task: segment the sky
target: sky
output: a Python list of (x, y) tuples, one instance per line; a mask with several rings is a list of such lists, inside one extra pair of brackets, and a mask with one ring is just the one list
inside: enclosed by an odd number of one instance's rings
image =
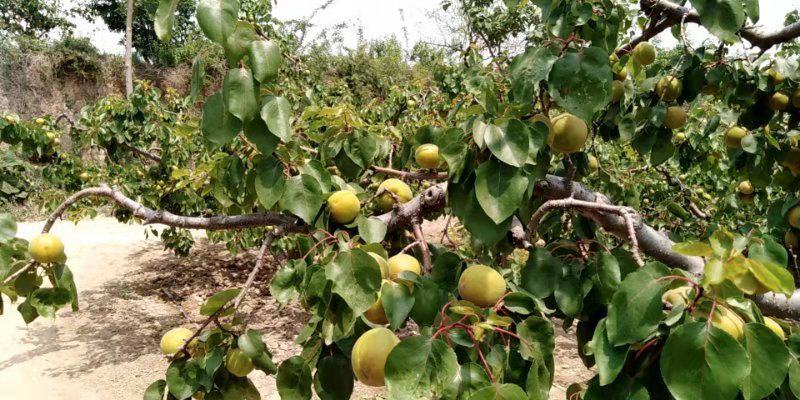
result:
[[(363, 32), (364, 39), (368, 40), (394, 36), (405, 46), (407, 33), (409, 46), (419, 41), (443, 43), (447, 40), (431, 14), (440, 9), (440, 0), (334, 0), (333, 4), (316, 15), (312, 22), (317, 26), (315, 34), (343, 22), (349, 26), (343, 33), (345, 46), (353, 47), (358, 43), (359, 29)], [(111, 33), (102, 21), (89, 21), (82, 17), (75, 17), (77, 35), (90, 37), (95, 45), (104, 53), (122, 54), (125, 48), (120, 44), (123, 34)], [(778, 29), (783, 25), (783, 18), (789, 11), (800, 9), (800, 0), (761, 0), (761, 19), (757, 25), (767, 31)], [(278, 19), (299, 19), (307, 17), (326, 0), (278, 0), (273, 13)], [(693, 24), (687, 24), (687, 39), (694, 47), (711, 37), (705, 29)], [(677, 43), (668, 30), (658, 36), (660, 45), (667, 48), (674, 47)], [(75, 4), (80, 0), (63, 0), (67, 7)]]

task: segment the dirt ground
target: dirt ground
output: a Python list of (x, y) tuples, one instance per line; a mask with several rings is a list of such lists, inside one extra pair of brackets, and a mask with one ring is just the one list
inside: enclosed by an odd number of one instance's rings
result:
[[(167, 363), (159, 353), (158, 342), (163, 332), (178, 325), (191, 326), (201, 318), (196, 313), (204, 298), (217, 290), (242, 284), (253, 265), (253, 253), (232, 256), (221, 246), (206, 243), (198, 232), (199, 242), (189, 257), (181, 258), (163, 250), (158, 238), (145, 238), (143, 226), (119, 224), (112, 218), (102, 217), (75, 225), (67, 222), (58, 222), (52, 231), (63, 239), (79, 292), (80, 312), (62, 310), (54, 321), (39, 318), (27, 327), (17, 312), (9, 307), (0, 320), (0, 386), (3, 390), (2, 399), (105, 400), (140, 399), (145, 388), (152, 382), (163, 377)], [(278, 266), (264, 269), (247, 303), (254, 316), (253, 327), (264, 332), (264, 340), (278, 362), (300, 352), (292, 340), (303, 325), (307, 315), (297, 306), (281, 307), (268, 295), (267, 284)], [(591, 375), (577, 358), (575, 342), (558, 327), (558, 334), (556, 356), (556, 376), (550, 399), (565, 399), (564, 390), (571, 382), (586, 379)], [(255, 373), (251, 374), (264, 399), (278, 399), (274, 378)], [(357, 385), (355, 398), (383, 398), (384, 391)], [(40, 231), (43, 222), (20, 223), (20, 236), (30, 238)], [(426, 227), (431, 232), (441, 232), (440, 221)]]

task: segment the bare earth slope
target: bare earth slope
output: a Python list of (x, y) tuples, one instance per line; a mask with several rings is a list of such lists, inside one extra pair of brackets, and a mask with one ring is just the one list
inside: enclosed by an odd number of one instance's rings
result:
[[(166, 362), (158, 353), (158, 342), (163, 332), (178, 325), (193, 326), (191, 322), (200, 319), (196, 312), (203, 298), (217, 290), (240, 285), (253, 265), (253, 254), (230, 255), (223, 247), (206, 243), (203, 238), (189, 257), (181, 258), (163, 250), (160, 242), (155, 238), (146, 239), (142, 226), (121, 224), (106, 217), (74, 224), (58, 222), (52, 231), (63, 239), (78, 288), (81, 308), (79, 312), (61, 311), (55, 321), (39, 319), (27, 327), (17, 312), (10, 306), (0, 320), (0, 384), (3, 389), (2, 399), (46, 399), (61, 400), (140, 399), (146, 386), (165, 375)], [(247, 306), (254, 311), (255, 321), (252, 326), (263, 331), (266, 343), (278, 361), (298, 353), (299, 349), (292, 340), (305, 321), (305, 314), (296, 307), (279, 308), (269, 296), (265, 286), (275, 271), (274, 266), (265, 269)], [(556, 385), (551, 392), (551, 399), (564, 399), (564, 386), (572, 381), (586, 378), (587, 372), (577, 359), (574, 344), (559, 329)], [(265, 399), (278, 399), (273, 378), (255, 372), (252, 376)], [(43, 223), (20, 223), (20, 236), (30, 238), (39, 232)], [(358, 385), (354, 398), (383, 397), (383, 391)]]

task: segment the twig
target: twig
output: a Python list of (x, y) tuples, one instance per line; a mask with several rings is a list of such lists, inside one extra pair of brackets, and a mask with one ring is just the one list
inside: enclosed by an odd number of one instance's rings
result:
[(453, 245), (457, 245), (457, 243), (450, 237), (449, 233), (449, 229), (453, 214), (448, 214), (447, 219), (446, 217), (445, 225), (440, 238), (439, 242), (443, 244), (445, 238)]
[(419, 222), (412, 223), (413, 232), (420, 250), (422, 254), (424, 271), (427, 275), (432, 271), (432, 265), (431, 256), (430, 252)]
[(274, 232), (270, 231), (265, 236), (257, 259), (255, 265), (248, 278), (245, 284), (236, 298), (233, 305), (233, 309), (237, 310), (246, 296), (250, 287), (252, 286), (258, 273), (263, 266), (265, 257), (269, 249), (270, 244), (279, 232)]
[[(634, 210), (628, 207), (600, 203), (590, 202), (569, 197), (564, 199), (549, 200), (540, 206), (533, 215), (528, 225), (528, 241), (531, 242), (538, 228), (540, 222), (544, 215), (551, 210), (558, 208), (590, 209), (615, 214), (621, 217), (625, 220), (627, 227), (627, 234), (631, 244), (631, 250), (635, 260), (641, 267), (644, 263), (639, 253), (639, 249), (634, 218), (637, 215)], [(570, 183), (567, 183), (569, 192), (574, 194), (574, 188), (570, 187)]]
[(392, 169), (383, 167), (373, 166), (372, 169), (376, 172), (399, 177), (404, 180), (448, 180), (448, 174), (444, 172), (428, 171), (411, 172)]
[(160, 157), (149, 152), (138, 148), (127, 143), (123, 143), (125, 142), (119, 144), (124, 148), (148, 160), (159, 163), (163, 160)]
[(666, 168), (662, 167), (657, 167), (656, 170), (657, 171), (664, 175), (668, 183), (675, 186), (679, 187), (682, 192), (691, 212), (698, 218), (703, 219), (707, 219), (709, 216), (705, 213), (699, 209), (692, 199), (690, 191), (683, 183), (679, 178), (672, 176)]
[(636, 234), (634, 222), (630, 209), (625, 208), (621, 208), (619, 212), (621, 216), (625, 219), (628, 229), (628, 234), (631, 245), (631, 252), (634, 259), (638, 266), (642, 267), (645, 263), (640, 254), (639, 249), (638, 240)]
[(402, 249), (399, 253), (405, 253), (407, 252), (414, 247), (419, 245), (419, 241), (415, 240), (415, 241), (410, 243)]
[(18, 270), (4, 279), (2, 283), (4, 285), (12, 281), (32, 267), (37, 264), (36, 262), (32, 261), (26, 265), (22, 268)]

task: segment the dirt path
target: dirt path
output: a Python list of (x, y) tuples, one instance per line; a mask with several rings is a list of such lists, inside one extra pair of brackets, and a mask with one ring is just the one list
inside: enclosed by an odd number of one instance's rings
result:
[[(189, 257), (181, 258), (163, 250), (160, 241), (152, 237), (146, 240), (142, 226), (121, 224), (112, 218), (103, 217), (75, 224), (61, 222), (52, 230), (63, 239), (79, 292), (81, 311), (61, 311), (55, 321), (38, 319), (27, 327), (17, 312), (9, 307), (0, 320), (0, 383), (4, 398), (70, 400), (140, 399), (145, 388), (152, 382), (163, 377), (167, 362), (159, 355), (158, 342), (163, 332), (178, 325), (192, 326), (191, 320), (198, 320), (197, 309), (207, 295), (223, 288), (234, 287), (244, 281), (253, 261), (252, 254), (231, 255), (222, 246), (205, 243), (203, 238)], [(265, 270), (255, 287), (250, 306), (256, 309), (253, 327), (264, 331), (264, 340), (278, 362), (300, 352), (292, 340), (307, 318), (301, 309), (293, 307), (281, 308), (267, 295), (266, 284), (274, 273), (274, 267)], [(563, 399), (566, 383), (587, 376), (575, 353), (575, 346), (557, 327), (558, 337), (556, 386), (551, 392), (551, 399)], [(251, 374), (264, 399), (278, 399), (273, 378), (258, 374)], [(42, 223), (20, 223), (19, 236), (30, 238), (40, 231)], [(356, 398), (373, 398), (381, 395), (381, 391), (358, 386)]]

